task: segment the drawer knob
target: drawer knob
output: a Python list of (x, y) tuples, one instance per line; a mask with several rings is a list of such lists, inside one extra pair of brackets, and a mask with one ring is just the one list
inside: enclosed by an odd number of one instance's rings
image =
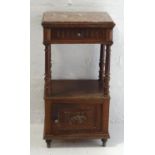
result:
[(76, 34), (78, 35), (76, 36), (81, 37), (81, 33), (80, 32)]

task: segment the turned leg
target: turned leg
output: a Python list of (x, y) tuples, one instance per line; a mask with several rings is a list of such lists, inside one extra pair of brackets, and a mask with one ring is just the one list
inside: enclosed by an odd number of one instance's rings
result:
[(105, 45), (101, 44), (100, 51), (100, 55), (99, 68), (99, 81), (102, 82), (103, 82), (104, 75), (105, 65)]
[(106, 146), (107, 139), (101, 139), (102, 142), (102, 146)]
[(52, 140), (46, 140), (47, 148), (50, 148), (51, 146), (51, 144)]
[(45, 92), (47, 96), (50, 96), (51, 94), (51, 45), (49, 44), (45, 44)]
[(111, 45), (106, 45), (106, 56), (105, 60), (106, 58), (105, 63), (105, 71), (103, 80), (104, 82), (104, 94), (105, 98), (107, 96), (109, 96), (109, 87), (110, 73), (110, 56), (111, 48), (110, 50)]

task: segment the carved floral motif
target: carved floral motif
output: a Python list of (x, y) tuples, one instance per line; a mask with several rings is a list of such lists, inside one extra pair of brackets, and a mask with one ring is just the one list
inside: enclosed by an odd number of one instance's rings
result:
[(86, 112), (73, 112), (75, 113), (71, 112), (65, 112), (65, 115), (67, 115), (66, 119), (67, 117), (70, 124), (81, 124), (87, 121), (88, 117), (87, 119), (87, 115)]

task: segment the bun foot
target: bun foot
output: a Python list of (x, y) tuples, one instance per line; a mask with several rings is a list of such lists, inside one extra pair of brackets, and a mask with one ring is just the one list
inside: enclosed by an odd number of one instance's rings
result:
[(107, 139), (101, 139), (102, 142), (102, 146), (106, 146)]
[(46, 140), (47, 148), (50, 148), (51, 146), (51, 144), (52, 140)]

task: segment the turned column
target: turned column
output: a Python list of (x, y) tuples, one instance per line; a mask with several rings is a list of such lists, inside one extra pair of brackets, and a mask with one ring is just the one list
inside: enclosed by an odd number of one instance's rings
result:
[(100, 49), (100, 55), (99, 68), (99, 80), (102, 85), (104, 77), (104, 73), (105, 67), (104, 69), (105, 63), (105, 45), (101, 44)]
[(50, 96), (51, 94), (51, 45), (49, 44), (44, 44), (45, 46), (45, 79), (44, 77), (45, 81), (45, 92), (47, 96)]
[(106, 45), (106, 53), (105, 64), (105, 68), (103, 80), (104, 94), (104, 96), (109, 96), (109, 88), (110, 74), (110, 56), (111, 52), (110, 54), (111, 50), (111, 45), (107, 44), (109, 45)]

